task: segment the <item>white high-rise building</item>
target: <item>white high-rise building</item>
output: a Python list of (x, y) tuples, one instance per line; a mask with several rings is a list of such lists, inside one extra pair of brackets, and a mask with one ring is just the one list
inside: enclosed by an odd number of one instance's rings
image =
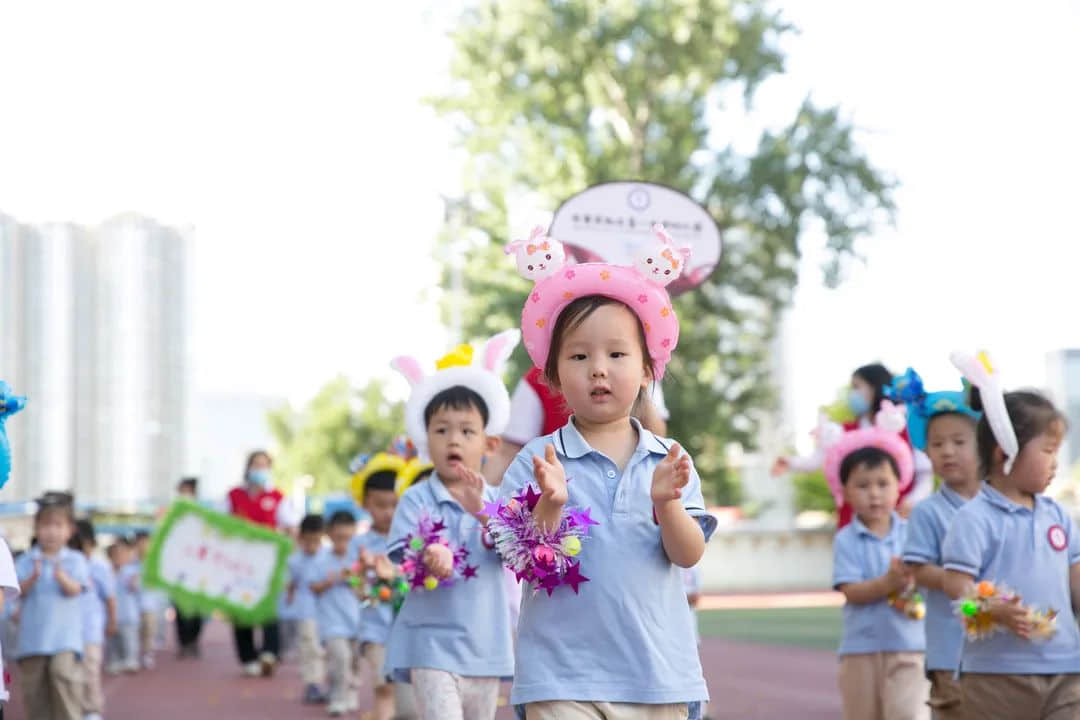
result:
[(48, 489), (73, 489), (79, 502), (118, 506), (168, 498), (178, 477), (190, 468), (190, 294), (189, 289), (190, 239), (182, 232), (135, 215), (123, 215), (92, 228), (57, 223), (32, 228), (0, 215), (0, 377), (30, 399), (27, 409), (8, 424), (13, 447), (13, 474), (4, 500), (30, 499)]

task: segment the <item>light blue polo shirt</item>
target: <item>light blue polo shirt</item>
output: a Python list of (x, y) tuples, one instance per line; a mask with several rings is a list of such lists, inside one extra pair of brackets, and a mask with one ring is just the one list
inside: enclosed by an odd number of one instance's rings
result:
[[(361, 612), (361, 626), (358, 638), (360, 642), (382, 644), (386, 643), (393, 620), (393, 608), (391, 604), (380, 602), (363, 608)], [(372, 529), (365, 533), (356, 537), (353, 542), (357, 555), (362, 547), (373, 555), (386, 555), (388, 550), (388, 535), (381, 534)]]
[[(911, 619), (889, 605), (886, 599), (864, 604), (846, 603), (843, 610), (844, 628), (838, 655), (861, 654), (884, 652), (922, 652), (925, 648), (925, 630), (923, 621)], [(906, 534), (906, 521), (893, 511), (890, 530), (884, 538), (878, 537), (869, 530), (858, 517), (836, 534), (834, 541), (834, 564), (833, 587), (875, 579), (888, 572), (892, 557), (902, 558)]]
[(138, 625), (140, 616), (139, 601), (139, 567), (132, 563), (123, 566), (115, 572), (116, 584), (116, 612), (118, 625)]
[[(941, 551), (945, 536), (955, 514), (968, 500), (944, 485), (940, 490), (915, 506), (907, 525), (907, 538), (904, 546), (903, 560), (907, 563), (942, 566)], [(941, 590), (921, 588), (926, 604), (925, 632), (926, 638), (926, 670), (955, 670), (959, 664), (964, 635), (963, 626), (953, 612), (952, 600)]]
[[(553, 444), (568, 479), (569, 505), (588, 510), (599, 525), (591, 526), (579, 556), (581, 573), (588, 578), (576, 596), (570, 587), (560, 586), (551, 594), (525, 586), (518, 627), (517, 668), (510, 700), (515, 705), (554, 700), (661, 704), (702, 701), (708, 697), (695, 639), (694, 620), (686, 598), (682, 568), (671, 563), (662, 546), (660, 528), (654, 521), (651, 486), (654, 469), (667, 453), (672, 442), (659, 439), (632, 420), (638, 435), (638, 444), (622, 472), (608, 457), (590, 447), (571, 421), (554, 433), (529, 442), (510, 464), (500, 488), (501, 498), (509, 499), (535, 483), (532, 457), (544, 454), (546, 445)], [(698, 474), (692, 469), (690, 483), (683, 489), (682, 504), (692, 516), (706, 516)]]
[(1080, 673), (1080, 634), (1071, 605), (1069, 574), (1071, 566), (1080, 563), (1080, 538), (1068, 513), (1053, 500), (1043, 495), (1035, 495), (1034, 510), (1014, 503), (990, 485), (984, 485), (980, 493), (956, 512), (942, 547), (943, 567), (973, 576), (976, 581), (983, 580), (1004, 584), (1021, 595), (1025, 604), (1042, 609), (1052, 608), (1058, 611), (1055, 636), (1045, 641), (1034, 642), (1022, 639), (1009, 632), (998, 633), (989, 638), (964, 642), (960, 672), (999, 674), (1042, 674)]
[[(353, 639), (358, 635), (360, 619), (360, 602), (352, 586), (347, 582), (342, 581), (336, 583), (322, 593), (316, 595), (316, 615), (321, 639), (344, 638)], [(352, 568), (355, 564), (357, 556), (354, 548), (350, 545), (343, 556), (337, 555), (332, 548), (326, 548), (319, 554), (307, 579), (311, 583), (324, 581), (329, 574)]]
[[(414, 668), (436, 669), (469, 677), (511, 677), (514, 672), (511, 627), (501, 560), (495, 552), (482, 546), (480, 522), (455, 501), (437, 474), (433, 472), (427, 481), (411, 487), (402, 495), (394, 515), (388, 542), (391, 558), (399, 562), (407, 536), (416, 531), (424, 514), (447, 525), (443, 536), (455, 547), (463, 547), (469, 551), (467, 562), (477, 568), (477, 577), (433, 590), (413, 590), (409, 592), (392, 626), (387, 643), (385, 674), (399, 681), (408, 681), (408, 671)], [(486, 487), (485, 500), (494, 500), (494, 488)]]
[(114, 598), (116, 594), (116, 581), (112, 568), (100, 558), (91, 558), (88, 562), (89, 582), (88, 591), (81, 595), (84, 641), (86, 645), (100, 645), (104, 643), (107, 618), (107, 609), (106, 604), (109, 598)]
[(322, 553), (327, 549), (321, 549), (310, 555), (301, 550), (296, 551), (287, 559), (287, 571), (288, 575), (287, 584), (295, 584), (291, 605), (285, 601), (288, 593), (286, 588), (281, 604), (285, 612), (286, 619), (301, 620), (317, 619), (317, 599), (310, 586), (311, 582), (317, 582), (323, 578), (314, 575)]
[(45, 558), (39, 547), (34, 547), (16, 560), (16, 574), (20, 584), (33, 574), (35, 563), (40, 560), (42, 564), (39, 577), (30, 591), (21, 597), (20, 616), (16, 654), (17, 659), (33, 656), (50, 656), (69, 651), (82, 655), (84, 644), (82, 617), (82, 601), (80, 595), (66, 596), (54, 576), (57, 563), (70, 578), (86, 588), (89, 582), (89, 573), (86, 560), (82, 553), (66, 548), (61, 549), (53, 558)]

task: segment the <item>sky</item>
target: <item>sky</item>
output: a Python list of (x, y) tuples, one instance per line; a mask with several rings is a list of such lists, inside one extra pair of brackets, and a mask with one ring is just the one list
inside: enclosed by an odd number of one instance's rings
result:
[[(129, 210), (194, 229), (194, 351), (198, 390), (260, 393), (302, 402), (339, 371), (359, 381), (388, 373), (387, 361), (401, 352), (434, 358), (450, 341), (437, 324), (431, 242), (441, 223), (441, 195), (456, 192), (460, 161), (447, 128), (419, 99), (445, 86), (448, 45), (443, 33), (454, 10), (450, 3), (153, 2), (29, 3), (0, 0), (0, 88), (0, 209), (25, 221), (70, 220), (93, 222)], [(1067, 0), (1044, 0), (1017, 13), (1015, 4), (793, 0), (776, 4), (802, 31), (787, 42), (789, 73), (762, 86), (751, 121), (729, 129), (735, 143), (752, 141), (761, 124), (781, 125), (808, 92), (820, 104), (839, 103), (873, 161), (899, 178), (897, 224), (859, 242), (867, 262), (850, 265), (842, 288), (827, 291), (820, 282), (822, 238), (808, 234), (796, 303), (785, 324), (785, 405), (791, 432), (801, 437), (812, 426), (816, 405), (830, 399), (854, 366), (880, 358), (896, 370), (915, 365), (932, 389), (959, 383), (946, 358), (952, 349), (991, 348), (1010, 385), (1044, 385), (1046, 352), (1080, 344), (1080, 323), (1071, 322), (1077, 261), (1076, 169), (1080, 164), (1080, 95), (1074, 90), (1080, 61), (1080, 8)]]

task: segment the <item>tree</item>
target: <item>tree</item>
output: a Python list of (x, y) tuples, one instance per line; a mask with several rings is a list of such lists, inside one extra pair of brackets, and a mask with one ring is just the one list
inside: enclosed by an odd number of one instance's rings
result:
[[(870, 164), (837, 108), (820, 108), (807, 97), (786, 127), (762, 131), (756, 150), (748, 156), (714, 140), (724, 132), (715, 122), (745, 123), (759, 85), (785, 69), (779, 40), (794, 29), (764, 3), (751, 0), (522, 0), (508, 4), (485, 0), (469, 6), (453, 31), (452, 90), (431, 103), (455, 123), (467, 157), (459, 221), (484, 237), (464, 267), (465, 335), (476, 338), (517, 323), (528, 286), (511, 271), (500, 250), (508, 233), (507, 197), (524, 193), (551, 209), (570, 195), (601, 181), (636, 179), (659, 182), (689, 193), (709, 210), (722, 230), (726, 246), (718, 270), (702, 288), (676, 299), (683, 335), (663, 387), (672, 413), (671, 433), (689, 448), (716, 501), (737, 500), (737, 485), (725, 470), (725, 447), (733, 441), (752, 448), (761, 412), (774, 404), (767, 360), (782, 309), (789, 303), (797, 280), (800, 239), (809, 228), (824, 233), (831, 254), (823, 270), (825, 283), (837, 284), (844, 259), (854, 255), (854, 241), (893, 216), (892, 180)], [(524, 353), (518, 350), (516, 370), (526, 367)]]
[(309, 475), (314, 478), (313, 494), (321, 494), (349, 489), (349, 464), (356, 455), (386, 449), (404, 426), (403, 404), (386, 402), (384, 383), (375, 379), (357, 391), (345, 378), (339, 376), (325, 385), (310, 402), (304, 412), (298, 412), (288, 405), (268, 413), (268, 423), (279, 448), (274, 472), (280, 477), (288, 479)]

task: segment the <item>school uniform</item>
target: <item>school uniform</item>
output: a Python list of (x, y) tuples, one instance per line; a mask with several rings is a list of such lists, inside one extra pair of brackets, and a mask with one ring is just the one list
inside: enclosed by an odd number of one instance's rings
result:
[(116, 582), (116, 633), (107, 639), (106, 648), (106, 669), (111, 674), (122, 672), (133, 672), (139, 670), (139, 630), (140, 612), (138, 599), (139, 581), (138, 567), (130, 563), (114, 570)]
[[(674, 718), (695, 717), (708, 694), (695, 641), (694, 619), (687, 602), (682, 569), (671, 562), (663, 548), (651, 498), (652, 476), (673, 442), (659, 438), (631, 419), (639, 442), (623, 470), (586, 442), (572, 421), (550, 435), (532, 440), (513, 460), (499, 489), (502, 500), (508, 500), (535, 484), (532, 458), (553, 444), (568, 481), (569, 506), (588, 510), (598, 525), (591, 526), (578, 557), (581, 573), (589, 578), (574, 594), (570, 587), (558, 587), (552, 595), (525, 587), (518, 627), (518, 658), (510, 702), (525, 709), (529, 718), (555, 718), (575, 712), (611, 714), (615, 717)], [(697, 471), (692, 469), (689, 484), (683, 488), (681, 501), (688, 514), (699, 519), (707, 540), (716, 522), (706, 513)]]
[[(476, 577), (433, 590), (414, 590), (407, 595), (387, 640), (385, 673), (397, 681), (412, 682), (420, 718), (466, 718), (481, 720), (495, 716), (499, 679), (515, 674), (510, 624), (502, 566), (499, 556), (482, 543), (481, 524), (452, 497), (436, 472), (427, 481), (409, 488), (400, 498), (387, 540), (391, 558), (400, 562), (407, 536), (416, 532), (424, 515), (442, 521), (446, 527), (443, 536), (453, 546), (469, 550), (468, 563), (477, 568)], [(495, 488), (485, 487), (485, 498), (493, 501)]]
[(81, 659), (84, 643), (81, 600), (79, 595), (65, 595), (55, 576), (57, 565), (75, 582), (86, 588), (90, 579), (85, 557), (80, 553), (64, 547), (53, 557), (46, 557), (39, 547), (34, 547), (16, 561), (16, 574), (20, 583), (32, 577), (36, 565), (40, 564), (40, 573), (34, 585), (22, 599), (16, 654), (28, 717), (43, 720), (76, 720), (82, 717), (81, 697), (82, 671)]
[[(931, 686), (929, 703), (935, 720), (962, 720), (961, 692), (956, 673), (959, 664), (964, 635), (963, 625), (954, 613), (951, 599), (942, 590), (921, 588), (926, 603), (925, 634), (926, 645), (925, 664)], [(958, 510), (967, 502), (967, 498), (944, 486), (940, 490), (914, 508), (907, 524), (907, 538), (904, 546), (903, 559), (905, 563), (942, 566), (942, 545), (949, 527)]]
[[(890, 606), (886, 598), (872, 603), (858, 604), (847, 602), (843, 609), (843, 631), (839, 654), (838, 678), (846, 720), (928, 720), (930, 713), (927, 704), (929, 687), (924, 668), (925, 632), (923, 621), (912, 619)], [(873, 580), (889, 571), (891, 558), (902, 558), (908, 523), (893, 511), (889, 530), (885, 537), (877, 537), (857, 516), (835, 536), (833, 587)]]
[(14, 559), (5, 540), (0, 536), (0, 591), (3, 595), (3, 607), (0, 611), (0, 704), (8, 702), (9, 694), (5, 682), (4, 661), (11, 655), (11, 651), (14, 647), (12, 633), (10, 632), (11, 618), (17, 606), (20, 584), (15, 571)]
[(310, 555), (299, 549), (291, 555), (287, 561), (288, 581), (293, 588), (290, 614), (296, 619), (300, 668), (302, 681), (305, 686), (322, 684), (326, 680), (325, 653), (319, 633), (316, 595), (312, 592), (310, 584), (323, 579), (314, 575), (321, 556), (327, 550), (319, 550)]
[(82, 700), (82, 708), (85, 715), (102, 714), (104, 705), (104, 697), (102, 689), (101, 676), (106, 636), (107, 614), (107, 602), (115, 598), (116, 584), (114, 572), (108, 564), (99, 558), (88, 558), (89, 584), (87, 591), (81, 597), (84, 637), (83, 663), (84, 677)]
[(1055, 635), (1042, 641), (1025, 640), (1006, 630), (984, 639), (964, 642), (960, 664), (960, 680), (968, 713), (985, 717), (1033, 718), (1062, 718), (1080, 715), (1080, 633), (1073, 610), (1069, 575), (1072, 567), (1080, 562), (1080, 537), (1069, 514), (1058, 503), (1043, 495), (1035, 495), (1033, 509), (1015, 503), (991, 486), (985, 484), (979, 494), (956, 513), (942, 547), (943, 567), (980, 579), (1002, 584), (1019, 594), (1026, 605), (1042, 610), (1053, 609), (1058, 612)]
[[(372, 669), (372, 687), (381, 687), (387, 684), (387, 677), (382, 673), (385, 662), (385, 648), (394, 617), (393, 608), (390, 603), (378, 602), (361, 609), (360, 628), (358, 636), (362, 656)], [(388, 535), (370, 530), (354, 538), (353, 545), (358, 555), (360, 550), (364, 550), (373, 555), (386, 555), (388, 551)]]
[[(326, 649), (329, 683), (329, 709), (339, 708), (346, 711), (356, 709), (358, 703), (356, 678), (354, 673), (355, 645), (360, 627), (360, 602), (355, 590), (348, 582), (340, 581), (317, 595), (316, 607), (320, 636)], [(354, 567), (357, 557), (355, 550), (349, 547), (343, 556), (337, 554), (331, 549), (324, 550), (315, 561), (312, 576), (319, 583), (329, 576)]]

